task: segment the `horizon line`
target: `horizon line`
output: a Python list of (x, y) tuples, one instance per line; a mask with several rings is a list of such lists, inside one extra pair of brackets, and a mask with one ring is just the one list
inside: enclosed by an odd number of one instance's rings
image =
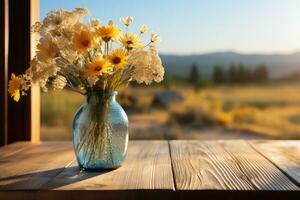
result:
[(219, 50), (211, 51), (187, 52), (172, 52), (162, 51), (158, 54), (163, 55), (167, 55), (182, 56), (186, 56), (201, 55), (219, 53), (231, 53), (243, 55), (290, 55), (300, 53), (300, 49), (298, 50), (297, 50), (286, 52), (258, 52), (260, 51), (254, 52), (246, 52), (235, 50)]

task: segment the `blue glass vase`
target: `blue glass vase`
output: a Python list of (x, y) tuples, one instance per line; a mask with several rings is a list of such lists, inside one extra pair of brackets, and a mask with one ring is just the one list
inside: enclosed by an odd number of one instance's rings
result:
[(126, 113), (116, 100), (117, 92), (104, 93), (102, 92), (89, 92), (87, 95), (86, 101), (77, 112), (73, 121), (73, 143), (78, 165), (81, 169), (92, 170), (113, 169), (119, 167), (124, 161), (126, 156), (128, 141), (128, 119)]

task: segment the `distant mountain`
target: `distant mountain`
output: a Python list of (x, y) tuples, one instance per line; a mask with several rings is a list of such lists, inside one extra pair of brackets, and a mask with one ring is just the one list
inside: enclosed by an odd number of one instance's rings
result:
[(211, 75), (212, 72), (215, 65), (218, 65), (222, 67), (227, 68), (232, 64), (239, 65), (237, 64), (242, 64), (246, 67), (251, 68), (264, 63), (267, 67), (271, 76), (274, 77), (280, 76), (288, 74), (295, 72), (300, 72), (300, 52), (289, 54), (243, 54), (232, 52), (214, 52), (216, 53), (211, 53), (192, 55), (165, 55), (167, 54), (160, 55), (163, 63), (165, 67), (167, 73), (175, 75), (186, 76), (189, 74), (190, 70), (192, 64), (196, 64), (201, 72), (206, 75)]

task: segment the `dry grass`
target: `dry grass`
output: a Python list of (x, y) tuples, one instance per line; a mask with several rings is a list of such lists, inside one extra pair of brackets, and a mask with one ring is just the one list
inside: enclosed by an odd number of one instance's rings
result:
[[(274, 138), (288, 139), (293, 138), (300, 138), (300, 84), (294, 83), (292, 84), (277, 84), (261, 85), (239, 86), (224, 86), (212, 87), (203, 89), (196, 93), (191, 88), (173, 88), (181, 93), (185, 98), (184, 102), (172, 106), (168, 109), (155, 109), (151, 107), (151, 103), (154, 93), (164, 89), (151, 87), (143, 88), (131, 88), (124, 92), (135, 94), (138, 98), (138, 104), (135, 106), (139, 112), (129, 115), (130, 123), (131, 139), (168, 139), (197, 138), (197, 132), (200, 133), (203, 129), (208, 129), (217, 128), (220, 132), (233, 131), (252, 133), (263, 136)], [(73, 93), (65, 92), (52, 92), (43, 94), (42, 99), (42, 123), (43, 129), (42, 138), (54, 140), (57, 139), (71, 139), (71, 125), (74, 114), (84, 100), (84, 97)], [(216, 137), (221, 134), (215, 134)]]
[(170, 111), (176, 114), (180, 113), (186, 115), (185, 119), (193, 115), (196, 120), (191, 123), (193, 124), (206, 126), (209, 125), (220, 125), (225, 129), (229, 130), (246, 131), (274, 138), (288, 139), (293, 138), (300, 138), (300, 92), (300, 85), (296, 84), (284, 84), (280, 85), (254, 86), (227, 86), (203, 89), (200, 93), (194, 93), (190, 90), (186, 89), (182, 91), (188, 99), (180, 106), (177, 106)]

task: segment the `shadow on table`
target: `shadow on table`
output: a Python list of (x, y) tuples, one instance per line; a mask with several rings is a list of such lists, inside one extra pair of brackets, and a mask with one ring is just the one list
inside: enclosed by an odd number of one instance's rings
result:
[[(85, 180), (96, 176), (100, 176), (110, 172), (114, 170), (98, 171), (87, 171), (81, 170), (76, 166), (71, 166), (73, 167), (61, 168), (25, 174), (13, 176), (8, 176), (0, 179), (0, 190), (31, 190), (40, 189), (44, 190), (56, 189), (67, 185)], [(101, 187), (101, 185), (98, 186)]]

